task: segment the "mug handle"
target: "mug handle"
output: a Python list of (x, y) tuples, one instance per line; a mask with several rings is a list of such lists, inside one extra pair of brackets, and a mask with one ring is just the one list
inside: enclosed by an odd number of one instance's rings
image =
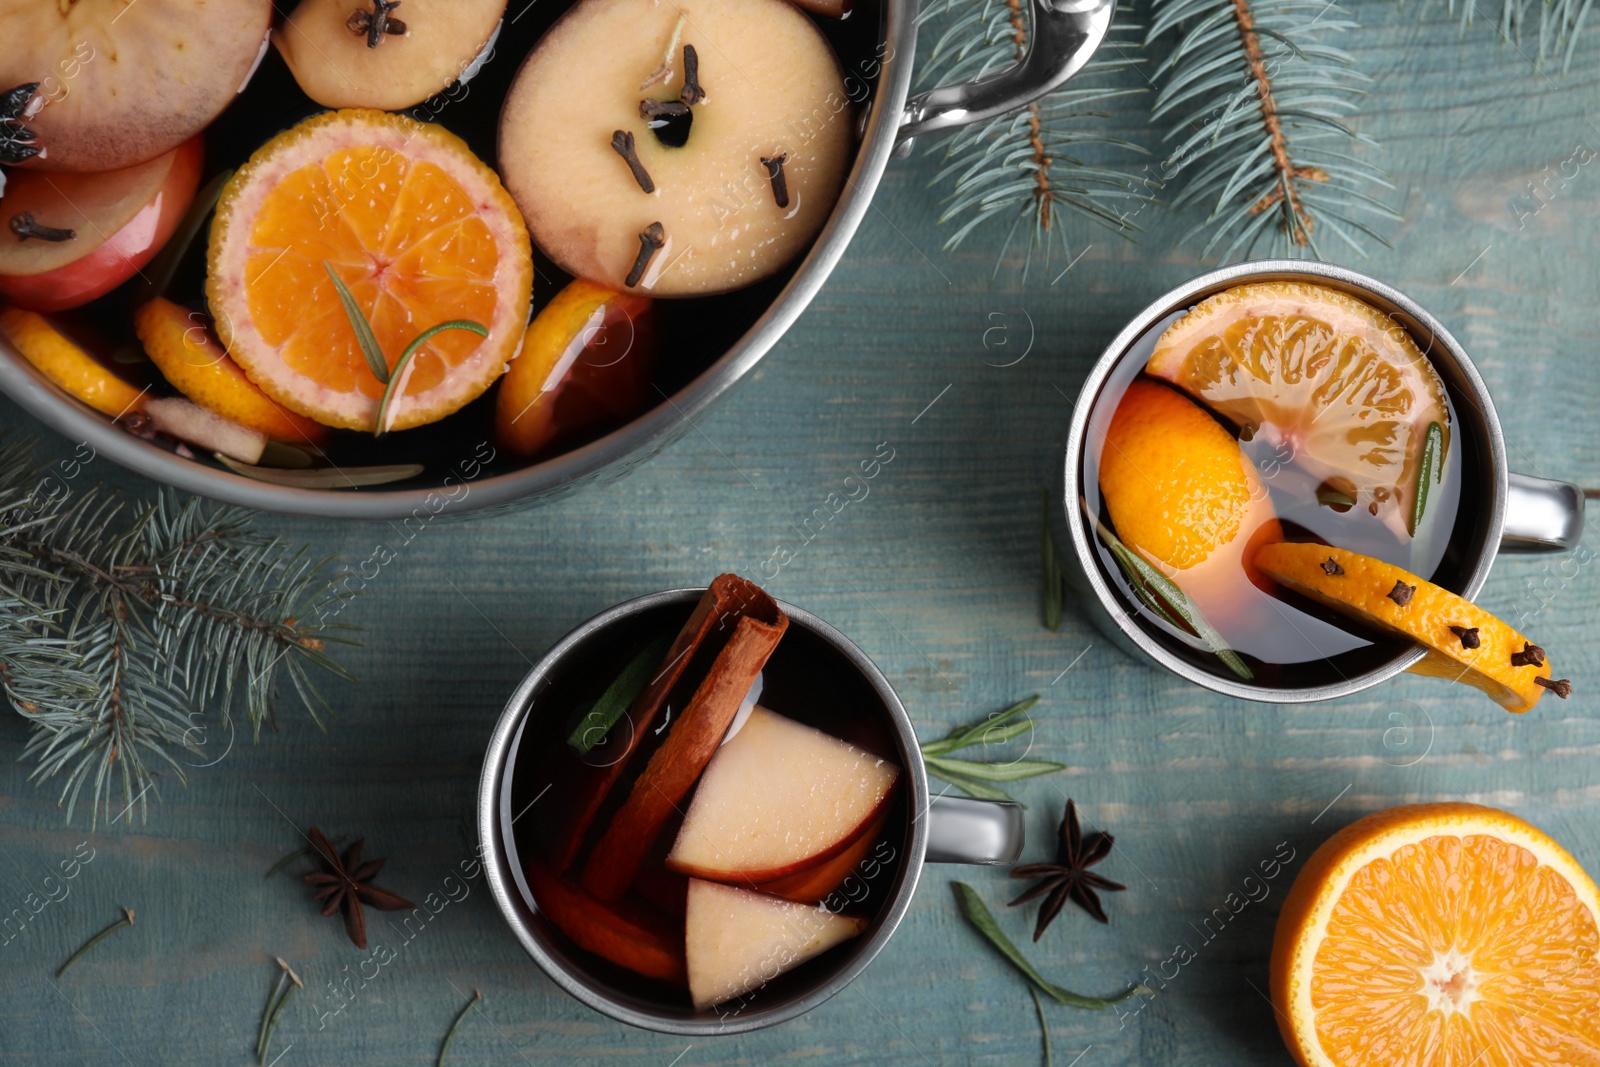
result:
[(1504, 553), (1523, 553), (1569, 551), (1577, 548), (1583, 535), (1585, 508), (1585, 491), (1572, 484), (1514, 473), (1509, 474), (1508, 496), (1500, 549)]
[(993, 76), (977, 81), (940, 86), (911, 98), (904, 108), (894, 150), (897, 157), (909, 154), (917, 137), (950, 131), (1006, 115), (1050, 93), (1082, 69), (1107, 35), (1115, 12), (1116, 0), (1030, 0), (1032, 32), (1020, 62)]
[(924, 862), (996, 865), (1014, 863), (1020, 856), (1026, 839), (1022, 805), (1012, 802), (989, 801), (951, 796), (936, 796), (931, 798), (926, 815), (929, 823)]

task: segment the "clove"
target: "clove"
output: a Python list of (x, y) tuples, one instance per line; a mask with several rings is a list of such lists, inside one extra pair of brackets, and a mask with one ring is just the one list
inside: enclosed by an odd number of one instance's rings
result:
[(707, 97), (698, 80), (698, 55), (693, 45), (685, 45), (683, 49), (685, 83), (680, 95), (682, 102), (689, 105), (702, 103)]
[(354, 10), (346, 21), (347, 28), (353, 33), (366, 36), (366, 44), (369, 49), (377, 47), (385, 35), (405, 35), (407, 31), (406, 23), (389, 14), (401, 4), (402, 0), (373, 0), (374, 8), (370, 12), (360, 8)]
[(646, 122), (660, 144), (670, 148), (680, 148), (686, 144), (692, 127), (693, 113), (689, 106), (679, 101), (664, 101), (644, 97), (639, 104), (639, 114)]
[(1409, 604), (1417, 588), (1415, 585), (1409, 585), (1397, 580), (1394, 588), (1386, 595), (1398, 605), (1403, 607)]
[(30, 211), (25, 211), (11, 217), (9, 221), (9, 229), (21, 242), (31, 238), (56, 243), (72, 240), (76, 235), (73, 229), (51, 227), (38, 223)]
[(787, 159), (787, 153), (781, 153), (775, 157), (761, 157), (761, 163), (766, 168), (768, 177), (771, 183), (776, 206), (781, 209), (788, 208), (790, 199), (784, 165)]
[(1570, 681), (1566, 679), (1553, 680), (1543, 677), (1535, 677), (1535, 683), (1553, 692), (1561, 699), (1567, 699), (1570, 695), (1572, 687)]
[(1326, 575), (1333, 576), (1340, 576), (1344, 574), (1344, 569), (1334, 558), (1330, 557), (1320, 565)]
[(1543, 666), (1545, 662), (1545, 651), (1539, 646), (1524, 641), (1524, 649), (1520, 652), (1512, 652), (1510, 656), (1510, 664), (1515, 667), (1531, 665), (1536, 667)]
[(628, 275), (625, 280), (625, 285), (630, 288), (636, 286), (642, 278), (655, 255), (665, 244), (665, 236), (663, 224), (658, 221), (652, 223), (639, 234), (640, 250)]
[(1466, 649), (1477, 649), (1481, 643), (1478, 627), (1471, 627), (1449, 626), (1449, 629), (1458, 636), (1461, 646)]
[(611, 147), (623, 158), (643, 192), (649, 194), (655, 191), (654, 183), (637, 155), (635, 138), (632, 132), (619, 129), (613, 132)]

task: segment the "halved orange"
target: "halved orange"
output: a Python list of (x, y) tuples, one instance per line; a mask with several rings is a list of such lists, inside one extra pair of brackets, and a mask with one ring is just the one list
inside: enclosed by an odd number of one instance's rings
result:
[(1566, 680), (1551, 681), (1552, 669), (1544, 651), (1503, 621), (1464, 598), (1383, 560), (1313, 542), (1266, 544), (1254, 552), (1255, 565), (1282, 584), (1373, 627), (1422, 644), (1428, 654), (1410, 669), (1413, 673), (1456, 680), (1480, 689), (1509, 711), (1529, 711), (1549, 688), (1564, 698), (1571, 689)]
[(255, 386), (212, 337), (208, 318), (160, 297), (137, 308), (134, 316), (135, 330), (146, 352), (169, 383), (198, 405), (275, 440), (301, 446), (318, 446), (328, 438), (328, 431), (315, 421), (285, 409)]
[(650, 398), (649, 383), (657, 354), (653, 309), (651, 299), (578, 278), (544, 306), (527, 329), (523, 347), (501, 383), (496, 403), (495, 438), (498, 446), (523, 456), (533, 455), (559, 439), (631, 418), (645, 408)]
[(281, 134), (258, 150), (223, 189), (211, 232), (206, 295), (226, 350), (256, 385), (287, 408), (327, 425), (373, 431), (384, 387), (367, 362), (328, 270), (336, 271), (369, 323), (391, 371), (413, 338), (450, 320), (471, 320), (488, 328), (487, 338), (458, 329), (437, 334), (414, 355), (404, 393), (392, 400), (389, 430), (435, 422), (479, 396), (502, 373), (521, 345), (530, 303), (532, 267), (529, 239), (520, 213), (494, 173), (458, 137), (442, 128), (380, 111), (354, 109), (320, 114)]
[(15, 308), (0, 308), (0, 328), (24, 357), (49, 379), (72, 396), (114, 419), (142, 408), (149, 392), (136, 387), (115, 374), (43, 315)]
[(1145, 370), (1174, 384), (1238, 426), (1247, 439), (1260, 438), (1293, 456), (1291, 461), (1349, 495), (1405, 538), (1410, 536), (1420, 468), (1431, 423), (1440, 425), (1439, 463), (1447, 453), (1450, 428), (1443, 381), (1403, 325), (1361, 300), (1325, 286), (1293, 282), (1240, 285), (1208, 298), (1163, 332)]
[(1284, 901), (1273, 944), (1270, 988), (1281, 1031), (1301, 1067), (1593, 1067), (1600, 1062), (1600, 892), (1581, 866), (1549, 836), (1510, 813), (1465, 802), (1399, 807), (1369, 815), (1336, 834), (1310, 857)]

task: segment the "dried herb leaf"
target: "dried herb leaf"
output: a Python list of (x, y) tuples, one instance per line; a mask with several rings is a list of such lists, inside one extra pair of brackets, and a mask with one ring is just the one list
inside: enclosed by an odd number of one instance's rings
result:
[(1419, 469), (1413, 509), (1408, 524), (1408, 531), (1414, 535), (1421, 524), (1431, 488), (1440, 481), (1442, 474), (1443, 452), (1443, 437), (1441, 424), (1432, 421), (1427, 428)]
[(233, 472), (262, 482), (295, 488), (316, 489), (354, 488), (387, 484), (406, 480), (422, 473), (425, 468), (420, 464), (403, 464), (340, 468), (335, 467), (300, 469), (287, 469), (257, 466), (242, 463), (217, 452), (213, 457)]
[(392, 376), (386, 380), (386, 388), (380, 403), (377, 419), (376, 435), (380, 436), (387, 431), (389, 418), (388, 411), (394, 397), (406, 379), (406, 370), (412, 358), (422, 345), (439, 333), (451, 330), (461, 330), (473, 333), (481, 337), (488, 337), (488, 329), (481, 324), (470, 320), (452, 320), (432, 327), (416, 337), (407, 347), (396, 364)]
[(663, 635), (651, 643), (633, 658), (607, 688), (578, 724), (567, 741), (580, 755), (586, 754), (603, 739), (648, 684), (671, 645), (672, 639)]
[(1324, 482), (1316, 491), (1316, 498), (1319, 504), (1341, 512), (1349, 510), (1355, 506), (1356, 501), (1352, 496)]
[(1078, 994), (1050, 982), (1041, 975), (1000, 929), (992, 914), (974, 889), (964, 883), (953, 881), (951, 885), (962, 913), (968, 922), (1040, 990), (1061, 1004), (1086, 1009), (1101, 1010), (1141, 993), (1154, 993), (1146, 987), (1136, 984), (1114, 997), (1098, 998)]
[(356, 336), (360, 348), (374, 376), (382, 383), (389, 385), (391, 374), (369, 322), (346, 285), (326, 260), (322, 262), (333, 284)]
[(196, 196), (171, 237), (144, 273), (149, 280), (148, 286), (151, 296), (160, 297), (166, 294), (182, 260), (219, 199), (222, 190), (235, 172), (230, 168), (215, 176)]
[(1198, 636), (1225, 665), (1243, 680), (1253, 680), (1253, 673), (1237, 652), (1231, 649), (1219, 634), (1173, 582), (1126, 546), (1106, 527), (1097, 521), (1099, 535), (1117, 560), (1134, 588), (1150, 607), (1180, 628)]

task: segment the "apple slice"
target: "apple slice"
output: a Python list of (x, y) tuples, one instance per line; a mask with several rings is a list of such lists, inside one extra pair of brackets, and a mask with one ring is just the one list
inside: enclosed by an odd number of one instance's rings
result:
[(580, 947), (641, 975), (681, 984), (685, 979), (685, 961), (681, 936), (669, 921), (644, 909), (598, 902), (568, 881), (552, 875), (536, 864), (528, 865), (527, 876), (537, 905), (550, 921)]
[(147, 162), (112, 172), (84, 174), (18, 170), (9, 177), (0, 209), (5, 228), (0, 231), (0, 295), (15, 306), (37, 311), (57, 311), (75, 307), (106, 293), (135, 275), (169, 240), (194, 198), (202, 167), (204, 147), (197, 136), (176, 149)]
[(864, 859), (879, 840), (887, 820), (888, 811), (884, 811), (838, 854), (816, 865), (770, 881), (756, 884), (750, 888), (789, 900), (804, 903), (818, 903), (838, 888)]
[(745, 884), (771, 881), (820, 864), (846, 850), (885, 809), (900, 772), (896, 765), (823, 732), (758, 706), (738, 734), (719, 750), (706, 769), (666, 864), (694, 877)]
[(757, 989), (777, 976), (864, 932), (869, 922), (864, 918), (843, 916), (817, 906), (810, 906), (713, 882), (690, 879), (687, 900), (685, 950), (689, 987), (696, 1009), (703, 1009)]

